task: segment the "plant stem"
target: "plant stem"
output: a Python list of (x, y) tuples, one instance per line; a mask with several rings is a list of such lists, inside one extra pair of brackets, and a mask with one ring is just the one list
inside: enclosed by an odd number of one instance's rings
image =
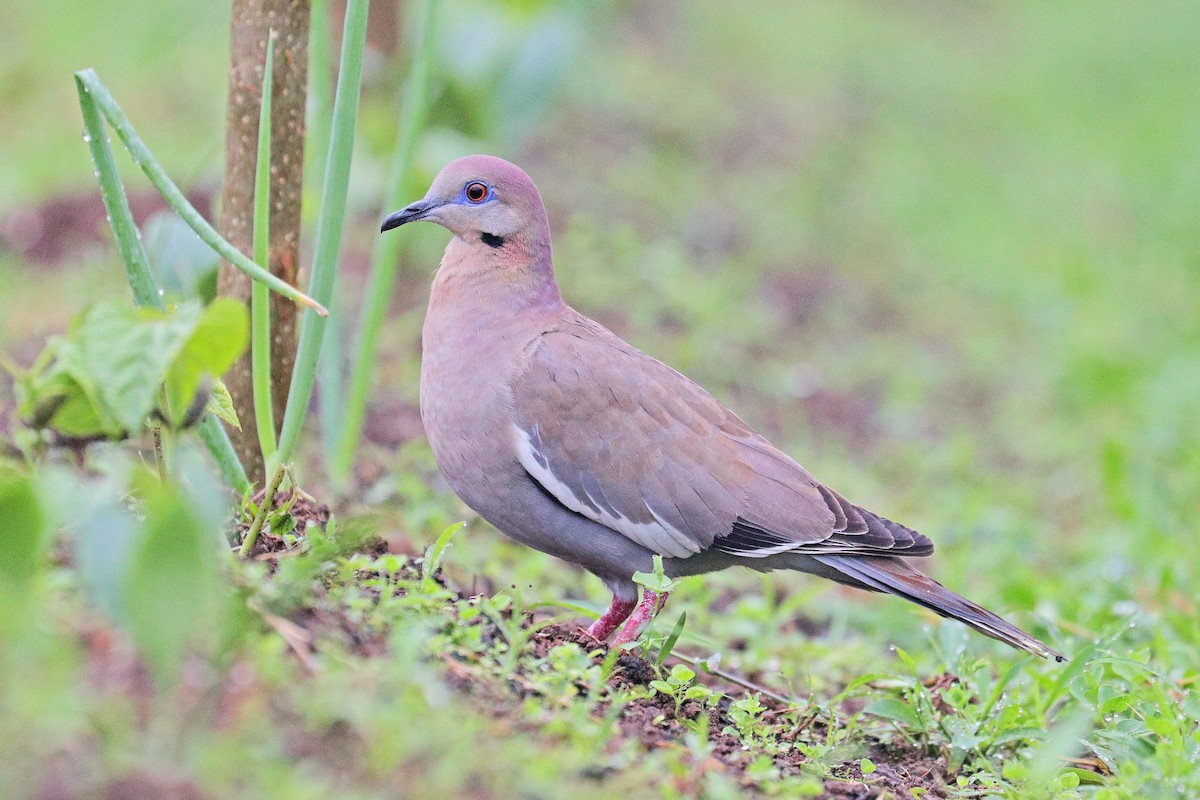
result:
[[(375, 373), (374, 364), (379, 333), (391, 298), (398, 267), (402, 237), (379, 237), (373, 250), (363, 312), (350, 379), (350, 387), (338, 445), (333, 457), (332, 479), (335, 485), (344, 485), (348, 480), (355, 450), (360, 439), (371, 382)], [(413, 28), (416, 32), (415, 49), (409, 74), (403, 94), (403, 105), (382, 217), (404, 204), (409, 199), (405, 195), (417, 140), (427, 118), (430, 99), (430, 75), (435, 33), (436, 0), (420, 0), (416, 5)]]
[[(267, 463), (276, 451), (271, 385), (271, 335), (269, 290), (265, 284), (255, 281), (251, 287), (251, 367), (255, 424), (263, 462)], [(275, 34), (271, 30), (267, 38), (261, 99), (255, 179), (253, 233), (253, 248), (255, 261), (261, 264), (269, 264), (271, 129), (271, 112), (274, 46)]]
[(244, 494), (251, 489), (252, 485), (225, 429), (216, 416), (207, 413), (197, 428), (198, 435), (211, 453), (223, 478), (238, 494)]
[(152, 427), (152, 431), (157, 470), (161, 482), (165, 483), (167, 479), (167, 470), (162, 441), (161, 425), (156, 423)]
[(199, 214), (169, 177), (137, 134), (128, 118), (93, 70), (88, 69), (74, 73), (81, 98), (88, 95), (130, 152), (136, 165), (140, 167), (167, 202), (198, 236), (225, 260), (257, 281), (265, 283), (269, 288), (290, 299), (312, 309), (322, 317), (328, 314), (324, 306), (269, 272), (245, 256), (227, 241)]
[[(163, 309), (165, 305), (141, 243), (115, 163), (104, 124), (93, 98), (93, 93), (77, 75), (77, 90), (86, 132), (86, 137), (112, 230), (126, 268), (128, 281), (138, 306)], [(198, 428), (200, 437), (212, 455), (225, 480), (239, 492), (245, 493), (250, 486), (243, 466), (226, 432), (214, 415), (208, 413)]]
[(115, 163), (104, 123), (97, 109), (93, 93), (78, 74), (76, 80), (80, 106), (85, 126), (85, 140), (88, 144), (109, 222), (126, 269), (127, 278), (137, 305), (162, 310), (165, 305), (152, 272), (127, 200)]
[(264, 494), (263, 500), (248, 532), (239, 550), (239, 556), (243, 558), (248, 556), (263, 527), (272, 505), (275, 496), (283, 479), (286, 469), (285, 465), (279, 465), (274, 471)]
[(783, 695), (735, 674), (718, 668), (710, 667), (706, 659), (677, 652), (673, 652), (669, 657), (690, 665), (698, 675), (702, 669), (707, 672), (733, 684), (738, 685), (790, 706), (800, 705), (800, 701), (796, 698)]
[[(368, 0), (348, 0), (334, 109), (334, 120), (322, 193), (309, 293), (321, 303), (329, 303), (332, 292), (344, 220), (348, 180), (357, 115), (367, 20)], [(277, 453), (270, 467), (290, 461), (301, 430), (310, 400), (326, 321), (324, 317), (305, 314)]]

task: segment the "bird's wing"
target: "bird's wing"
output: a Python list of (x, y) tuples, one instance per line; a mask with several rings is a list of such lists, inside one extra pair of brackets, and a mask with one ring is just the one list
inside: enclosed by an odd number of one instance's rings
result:
[(526, 366), (512, 383), (514, 422), (511, 433), (518, 458), (528, 473), (565, 507), (617, 531), (664, 557), (685, 558), (712, 547), (742, 557), (761, 558), (787, 552), (863, 555), (929, 555), (933, 545), (926, 537), (857, 507), (825, 487), (692, 381), (629, 345), (594, 322), (581, 317), (567, 321), (531, 343)]

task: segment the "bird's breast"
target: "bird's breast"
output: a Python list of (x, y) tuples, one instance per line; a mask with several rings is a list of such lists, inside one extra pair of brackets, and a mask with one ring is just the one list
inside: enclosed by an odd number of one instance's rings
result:
[(505, 319), (432, 302), (423, 328), (420, 403), (421, 418), (436, 462), (453, 489), (473, 508), (486, 515), (486, 504), (498, 498), (497, 484), (509, 479), (521, 469), (511, 445), (511, 382), (519, 368), (524, 339)]

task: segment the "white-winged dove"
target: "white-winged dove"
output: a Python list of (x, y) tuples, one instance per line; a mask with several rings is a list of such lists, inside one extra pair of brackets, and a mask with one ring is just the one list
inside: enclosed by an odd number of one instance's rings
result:
[(634, 572), (651, 572), (656, 553), (669, 577), (696, 575), (736, 565), (762, 570), (800, 570), (858, 588), (898, 595), (1024, 651), (1062, 659), (1053, 649), (914, 569), (904, 558), (931, 555), (934, 546), (925, 536), (852, 504), (822, 484), (692, 381), (628, 344), (563, 301), (553, 272), (548, 218), (535, 184), (519, 167), (493, 156), (470, 156), (450, 163), (439, 173), (425, 197), (386, 218), (383, 232), (415, 220), (438, 222), (453, 234), (433, 283), (422, 339), (421, 415), (435, 459), (451, 487), (473, 509), (512, 539), (590, 570), (613, 592), (612, 605), (587, 631), (604, 641), (624, 622), (616, 642), (635, 640), (667, 598), (646, 589), (639, 604)]

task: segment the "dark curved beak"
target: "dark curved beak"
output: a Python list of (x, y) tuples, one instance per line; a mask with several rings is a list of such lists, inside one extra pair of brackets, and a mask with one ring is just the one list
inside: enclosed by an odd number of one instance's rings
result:
[(410, 222), (422, 220), (430, 211), (443, 204), (436, 201), (422, 200), (413, 203), (387, 217), (383, 222), (381, 228), (381, 233), (393, 229)]

